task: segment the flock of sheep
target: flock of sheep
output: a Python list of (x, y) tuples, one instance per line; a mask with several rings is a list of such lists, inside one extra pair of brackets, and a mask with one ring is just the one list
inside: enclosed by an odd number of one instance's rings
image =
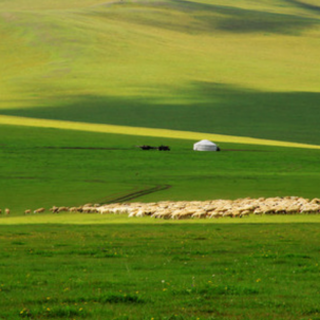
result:
[(259, 215), (266, 214), (296, 214), (300, 213), (309, 214), (316, 214), (320, 212), (320, 199), (316, 198), (311, 200), (298, 197), (276, 197), (272, 198), (262, 198), (254, 199), (248, 198), (233, 200), (190, 201), (181, 201), (175, 202), (171, 201), (167, 201), (148, 203), (111, 204), (85, 210), (88, 212), (96, 212), (101, 214), (116, 213), (124, 213), (131, 217), (135, 217), (150, 216), (155, 218), (172, 219), (201, 218), (236, 217), (247, 216), (251, 214)]
[[(150, 216), (155, 218), (172, 219), (201, 218), (239, 217), (247, 216), (251, 214), (257, 215), (268, 214), (318, 214), (320, 211), (320, 199), (316, 198), (312, 199), (307, 199), (299, 197), (275, 197), (271, 198), (260, 198), (256, 199), (248, 198), (233, 200), (188, 201), (165, 201), (149, 203), (116, 203), (104, 205), (90, 203), (77, 207), (60, 207), (54, 206), (49, 210), (53, 213), (68, 212), (92, 213), (107, 214), (126, 214), (130, 217), (137, 217)], [(25, 211), (26, 215), (32, 213), (41, 213), (45, 212), (45, 208), (39, 208), (33, 211), (29, 209)], [(9, 216), (10, 210), (5, 208), (5, 213)]]

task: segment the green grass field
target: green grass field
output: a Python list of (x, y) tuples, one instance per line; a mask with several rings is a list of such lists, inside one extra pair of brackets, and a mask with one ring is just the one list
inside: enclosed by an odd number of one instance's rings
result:
[(154, 320), (273, 319), (319, 319), (318, 283), (319, 269), (319, 218), (317, 223), (279, 224), (246, 224), (188, 224), (184, 223), (144, 224), (114, 224), (82, 226), (68, 225), (8, 225), (0, 227), (0, 269), (1, 273), (0, 290), (0, 318), (9, 320), (24, 319), (111, 319)]
[[(248, 141), (247, 137), (320, 146), (318, 101), (319, 97), (318, 55), (319, 49), (319, 7), (312, 1), (263, 0), (258, 3), (250, 1), (215, 0), (179, 1), (174, 0), (102, 2), (97, 0), (65, 1), (14, 0), (0, 2), (0, 83), (1, 179), (0, 207), (11, 207), (14, 214), (21, 214), (25, 209), (43, 206), (80, 204), (84, 202), (106, 202), (126, 194), (156, 186), (172, 186), (168, 189), (140, 198), (144, 201), (169, 199), (176, 200), (293, 195), (315, 197), (319, 195), (319, 151), (261, 146), (261, 140)], [(217, 154), (201, 154), (190, 151), (196, 137), (193, 132), (224, 135), (216, 137), (224, 152)], [(61, 130), (55, 124), (62, 124), (66, 128), (96, 128), (100, 125), (120, 125), (122, 132), (102, 133)], [(142, 153), (133, 146), (141, 144), (168, 144), (173, 148), (171, 153)], [(27, 116), (30, 122), (56, 120), (51, 128), (19, 127)], [(183, 130), (169, 140), (171, 134), (161, 137), (151, 136), (157, 129)], [(15, 116), (20, 120), (10, 127), (5, 124), (3, 115)], [(151, 137), (139, 135), (142, 131)], [(249, 151), (226, 151), (232, 149)]]
[[(166, 221), (148, 218), (134, 219), (114, 215), (46, 214), (23, 216), (24, 210), (42, 207), (80, 205), (90, 202), (106, 203), (141, 190), (159, 187), (160, 191), (139, 197), (134, 201), (231, 199), (247, 197), (296, 196), (319, 199), (320, 171), (319, 87), (320, 7), (317, 0), (159, 0), (105, 0), (1, 0), (0, 9), (0, 209), (11, 208), (11, 216), (0, 216), (0, 320), (68, 319), (159, 320), (267, 319), (319, 320), (319, 215), (271, 216), (210, 220)], [(207, 137), (219, 143), (222, 152), (192, 152), (193, 142)], [(141, 151), (136, 145), (170, 145), (171, 152)]]
[[(2, 138), (0, 153), (3, 165), (0, 169), (0, 199), (1, 207), (10, 207), (13, 215), (23, 214), (24, 210), (42, 207), (48, 208), (54, 205), (65, 206), (81, 205), (88, 202), (104, 203), (133, 192), (157, 186), (170, 186), (169, 189), (150, 194), (135, 200), (140, 201), (179, 200), (233, 199), (242, 197), (279, 196), (296, 195), (310, 198), (318, 197), (320, 178), (319, 160), (320, 150), (222, 143), (222, 152), (213, 153), (193, 152), (192, 147), (194, 141), (163, 138), (132, 136), (50, 129), (9, 126), (1, 126), (0, 131)], [(172, 150), (163, 153), (156, 150), (142, 151), (134, 146), (142, 144), (160, 145), (168, 144)]]

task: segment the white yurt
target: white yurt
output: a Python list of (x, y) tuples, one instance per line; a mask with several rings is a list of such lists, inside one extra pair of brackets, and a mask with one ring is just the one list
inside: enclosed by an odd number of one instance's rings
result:
[(208, 140), (202, 140), (194, 144), (193, 149), (193, 150), (198, 151), (218, 151), (220, 150), (216, 144)]

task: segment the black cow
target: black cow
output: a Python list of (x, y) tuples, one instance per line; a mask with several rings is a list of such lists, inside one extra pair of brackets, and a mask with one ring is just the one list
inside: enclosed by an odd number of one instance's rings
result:
[(169, 146), (166, 146), (162, 145), (158, 147), (158, 150), (161, 151), (170, 151), (170, 150)]
[(158, 148), (147, 145), (144, 145), (140, 146), (136, 146), (138, 147), (142, 149), (143, 150), (147, 150), (156, 149)]

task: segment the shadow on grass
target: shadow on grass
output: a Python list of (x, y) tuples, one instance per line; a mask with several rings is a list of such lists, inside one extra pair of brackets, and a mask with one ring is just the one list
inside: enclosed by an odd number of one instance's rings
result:
[(286, 0), (286, 2), (287, 2), (301, 8), (313, 11), (315, 13), (319, 14), (320, 12), (320, 7), (316, 5), (310, 4), (302, 1), (294, 0)]
[(55, 306), (53, 307), (38, 307), (31, 309), (33, 308), (24, 308), (19, 312), (19, 316), (22, 318), (27, 318), (31, 319), (40, 318), (56, 318), (79, 317), (84, 318), (91, 314), (92, 313), (80, 307), (70, 306)]
[(166, 97), (150, 98), (103, 96), (92, 96), (88, 95), (56, 97), (52, 102), (52, 106), (43, 106), (27, 109), (5, 109), (0, 111), (4, 115), (8, 115), (38, 118), (108, 124), (139, 127), (159, 128), (243, 136), (316, 144), (320, 144), (320, 116), (319, 109), (320, 93), (306, 92), (262, 92), (206, 82), (197, 82), (187, 87), (179, 89), (172, 93), (172, 101), (165, 100)]
[(135, 294), (111, 292), (98, 296), (88, 296), (82, 297), (68, 298), (63, 300), (63, 302), (68, 303), (72, 303), (72, 304), (76, 303), (87, 302), (95, 302), (105, 304), (105, 303), (116, 304), (120, 303), (127, 304), (141, 304), (146, 302), (139, 296), (140, 295)]
[[(116, 19), (133, 22), (134, 23), (186, 33), (194, 34), (201, 33), (211, 33), (216, 30), (237, 33), (257, 33), (261, 32), (283, 34), (298, 34), (314, 25), (319, 23), (316, 19), (312, 19), (302, 16), (262, 11), (257, 4), (257, 10), (235, 7), (201, 3), (190, 1), (173, 0), (165, 2), (148, 2), (138, 3), (116, 2), (112, 5), (108, 5), (108, 10), (101, 10), (101, 6), (89, 14), (96, 15), (109, 19), (114, 19), (114, 12), (111, 8), (116, 8)], [(294, 5), (298, 3), (304, 9), (310, 9), (311, 5), (303, 5), (298, 1), (291, 1)]]
[(197, 293), (197, 294), (201, 294), (204, 298), (211, 298), (219, 296), (226, 296), (224, 295), (232, 296), (255, 295), (259, 294), (260, 292), (256, 286), (250, 286), (241, 284), (237, 285), (215, 285), (211, 284), (213, 285), (207, 285), (203, 287), (199, 288), (189, 288), (185, 290), (181, 290), (174, 293), (179, 294), (185, 294), (189, 295)]

